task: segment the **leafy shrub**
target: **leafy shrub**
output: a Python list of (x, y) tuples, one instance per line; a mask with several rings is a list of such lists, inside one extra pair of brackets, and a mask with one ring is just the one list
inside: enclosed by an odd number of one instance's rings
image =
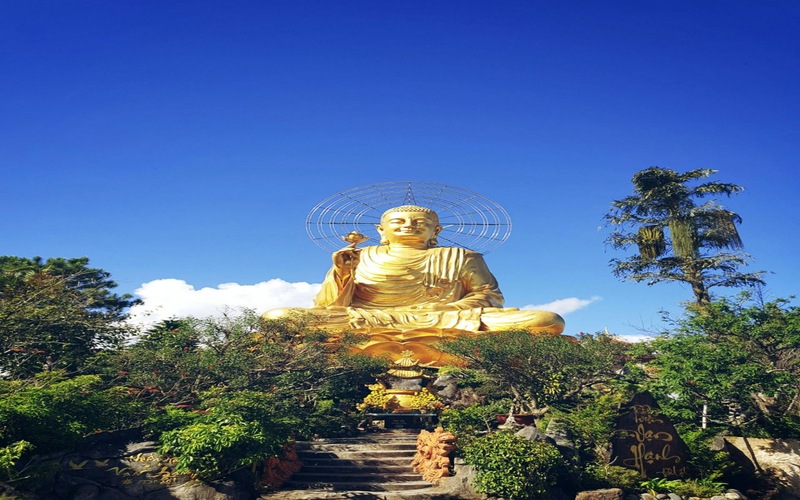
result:
[(583, 471), (580, 482), (583, 488), (589, 489), (612, 488), (619, 488), (629, 492), (635, 492), (641, 490), (641, 477), (638, 471), (620, 466), (601, 464), (596, 462), (587, 465)]
[(726, 483), (715, 482), (709, 479), (677, 479), (655, 478), (641, 483), (641, 486), (647, 490), (650, 494), (655, 495), (662, 493), (674, 493), (686, 497), (709, 497), (723, 493), (726, 488)]
[(182, 428), (165, 432), (161, 437), (162, 445), (159, 451), (177, 458), (176, 470), (184, 472), (191, 472), (205, 479), (216, 479), (243, 467), (271, 456), (277, 456), (286, 440), (286, 436), (278, 436), (267, 432), (262, 424), (252, 421), (246, 421), (239, 416), (222, 414), (210, 416), (202, 421), (194, 423)]
[(671, 480), (669, 486), (672, 492), (685, 497), (710, 497), (722, 494), (726, 491), (727, 485), (721, 482), (717, 482), (707, 479)]
[(147, 434), (157, 439), (162, 433), (189, 425), (197, 420), (201, 414), (184, 410), (184, 409), (172, 406), (168, 406), (161, 409), (153, 410), (144, 422), (144, 428)]
[(116, 388), (104, 389), (99, 377), (94, 375), (84, 375), (65, 380), (58, 380), (57, 375), (48, 374), (43, 381), (13, 383), (5, 386), (3, 396), (0, 400), (0, 429), (3, 429), (0, 445), (24, 439), (33, 445), (40, 454), (67, 448), (75, 444), (84, 436), (94, 431), (119, 429), (131, 426), (138, 407), (128, 399), (124, 391)]
[(608, 447), (615, 430), (615, 424), (618, 417), (620, 404), (628, 399), (628, 395), (621, 391), (613, 393), (603, 394), (592, 398), (568, 411), (558, 410), (552, 417), (565, 424), (571, 436), (573, 436), (581, 450), (591, 453), (595, 453)]
[(298, 439), (310, 439), (316, 437), (341, 437), (351, 435), (355, 432), (360, 419), (352, 414), (352, 407), (345, 409), (335, 403), (335, 401), (330, 399), (324, 399), (316, 402), (310, 412), (306, 413), (303, 417), (301, 422), (296, 428)]
[(741, 470), (726, 451), (721, 450), (717, 451), (711, 449), (711, 442), (720, 429), (702, 429), (684, 425), (677, 428), (679, 434), (689, 449), (690, 453), (688, 461), (692, 476), (711, 481), (727, 480), (729, 481), (737, 476)]
[(29, 442), (21, 440), (4, 447), (0, 448), (0, 481), (8, 482), (15, 479), (18, 474), (16, 466), (18, 461), (26, 451), (28, 451), (34, 447)]
[(477, 437), (491, 431), (493, 423), (496, 421), (496, 415), (504, 413), (510, 405), (510, 400), (502, 400), (486, 405), (474, 405), (460, 409), (446, 409), (442, 411), (439, 421), (441, 426), (458, 437), (460, 448), (464, 448)]
[(508, 432), (494, 432), (473, 441), (465, 450), (465, 461), (476, 468), (475, 486), (477, 491), (512, 499), (533, 498), (540, 497), (548, 492), (548, 487), (557, 484), (557, 469), (561, 461), (561, 456), (556, 447), (544, 442), (530, 441)]

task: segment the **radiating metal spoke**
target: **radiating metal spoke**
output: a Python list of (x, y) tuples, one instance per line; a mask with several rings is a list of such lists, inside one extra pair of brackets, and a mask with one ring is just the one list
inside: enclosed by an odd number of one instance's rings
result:
[(485, 254), (501, 245), (511, 234), (511, 221), (509, 215), (499, 204), (477, 193), (465, 189), (443, 184), (411, 181), (401, 181), (365, 185), (337, 193), (325, 199), (312, 209), (306, 218), (306, 228), (310, 238), (322, 248), (332, 251), (346, 246), (341, 237), (355, 230), (372, 238), (376, 237), (375, 225), (379, 224), (381, 216), (385, 210), (399, 205), (412, 204), (428, 207), (436, 211), (443, 229), (438, 236), (441, 245), (462, 247)]

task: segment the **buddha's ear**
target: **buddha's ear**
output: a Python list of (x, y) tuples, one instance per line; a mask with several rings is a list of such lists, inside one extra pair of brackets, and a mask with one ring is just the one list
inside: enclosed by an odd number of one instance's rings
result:
[(380, 244), (384, 245), (388, 245), (389, 241), (386, 237), (383, 236), (383, 229), (381, 225), (376, 225), (375, 227), (381, 237), (380, 240)]
[(438, 235), (443, 229), (444, 228), (440, 225), (437, 225), (435, 229), (434, 230), (434, 235)]

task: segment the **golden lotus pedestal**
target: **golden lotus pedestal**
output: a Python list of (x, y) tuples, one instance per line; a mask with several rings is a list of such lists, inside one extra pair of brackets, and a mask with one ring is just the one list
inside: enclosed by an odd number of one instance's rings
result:
[(478, 333), (454, 329), (428, 328), (403, 331), (385, 328), (356, 329), (353, 332), (367, 336), (367, 340), (354, 348), (355, 352), (388, 359), (390, 364), (386, 373), (378, 377), (378, 385), (370, 386), (373, 391), (380, 390), (382, 395), (391, 396), (391, 404), (381, 410), (393, 412), (393, 420), (401, 420), (400, 415), (408, 414), (412, 419), (416, 418), (412, 412), (416, 410), (427, 411), (431, 408), (420, 405), (420, 396), (429, 398), (428, 405), (432, 397), (429, 393), (423, 394), (431, 379), (425, 372), (447, 365), (463, 365), (463, 360), (439, 350), (438, 343), (450, 340), (466, 335), (477, 335)]
[(405, 353), (411, 352), (410, 358), (414, 360), (422, 367), (436, 368), (447, 365), (455, 365), (460, 366), (464, 364), (463, 360), (455, 356), (440, 351), (437, 345), (441, 342), (455, 339), (466, 335), (470, 336), (483, 335), (489, 332), (474, 332), (457, 329), (429, 328), (400, 331), (396, 329), (382, 328), (354, 329), (352, 332), (367, 336), (368, 340), (355, 348), (356, 352), (360, 352), (377, 357), (383, 357), (389, 359), (393, 364), (406, 357)]

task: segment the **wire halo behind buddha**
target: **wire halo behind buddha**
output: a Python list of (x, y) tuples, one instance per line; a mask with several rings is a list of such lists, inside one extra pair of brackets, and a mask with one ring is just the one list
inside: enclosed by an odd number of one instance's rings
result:
[(312, 241), (322, 248), (331, 251), (340, 249), (348, 242), (355, 241), (350, 235), (363, 234), (374, 238), (376, 225), (380, 223), (381, 216), (387, 209), (403, 205), (417, 205), (433, 209), (438, 215), (442, 230), (437, 237), (440, 246), (454, 246), (486, 254), (498, 247), (507, 240), (511, 232), (511, 218), (503, 207), (489, 198), (469, 190), (445, 184), (411, 181), (398, 181), (370, 184), (339, 192), (323, 200), (310, 211), (306, 219), (306, 230)]

